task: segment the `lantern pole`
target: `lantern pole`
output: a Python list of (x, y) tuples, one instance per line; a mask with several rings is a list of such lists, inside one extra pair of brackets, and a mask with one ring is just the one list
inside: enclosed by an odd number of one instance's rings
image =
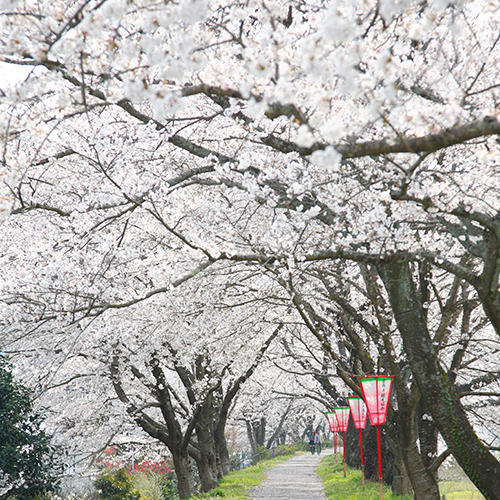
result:
[(385, 424), (388, 406), (393, 380), (393, 376), (380, 375), (376, 376), (359, 377), (359, 381), (361, 390), (366, 406), (371, 425), (377, 428), (377, 433), (378, 469), (379, 471), (379, 498), (382, 500), (382, 471), (381, 454), (380, 431), (380, 426)]
[(381, 453), (381, 447), (380, 430), (380, 426), (376, 426), (377, 433), (377, 437), (378, 457), (378, 461), (379, 483), (379, 496), (380, 500), (382, 500), (382, 474)]
[(337, 439), (337, 432), (334, 432), (334, 438), (333, 436), (334, 444), (334, 456), (335, 466), (337, 463), (337, 444), (338, 446)]
[(362, 430), (365, 429), (366, 423), (367, 411), (366, 406), (362, 398), (358, 396), (352, 396), (347, 398), (350, 409), (353, 417), (353, 421), (356, 429), (359, 429), (360, 446), (361, 462), (362, 480), (363, 488), (365, 488), (364, 459), (363, 455), (362, 436)]
[(364, 463), (363, 455), (362, 436), (362, 430), (360, 427), (359, 431), (360, 441), (360, 446), (361, 462), (362, 478), (363, 490), (365, 487), (365, 482)]
[(344, 477), (346, 477), (346, 463), (345, 446), (345, 432), (342, 433), (343, 441), (343, 461), (344, 473)]

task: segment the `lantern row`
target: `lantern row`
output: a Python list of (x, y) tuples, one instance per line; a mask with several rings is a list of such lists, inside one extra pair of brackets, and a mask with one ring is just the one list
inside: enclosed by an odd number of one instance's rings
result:
[(370, 420), (370, 424), (377, 428), (377, 440), (379, 475), (379, 490), (380, 500), (382, 500), (382, 474), (381, 457), (380, 434), (380, 426), (385, 424), (392, 386), (393, 380), (393, 376), (381, 375), (377, 376), (358, 377), (360, 385), (361, 391), (363, 397), (353, 396), (347, 398), (348, 406), (344, 407), (335, 408), (333, 412), (326, 413), (331, 432), (334, 433), (334, 440), (335, 462), (336, 464), (336, 433), (340, 432), (343, 436), (343, 451), (344, 477), (346, 477), (345, 444), (345, 432), (347, 431), (350, 413), (352, 415), (355, 428), (359, 430), (363, 487), (365, 486), (364, 471), (363, 449), (362, 444), (362, 430), (365, 429), (367, 414)]

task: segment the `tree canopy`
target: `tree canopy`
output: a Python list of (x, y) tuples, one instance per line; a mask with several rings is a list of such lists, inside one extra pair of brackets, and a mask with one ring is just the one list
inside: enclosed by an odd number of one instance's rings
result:
[[(437, 445), (438, 432), (458, 462), (487, 498), (499, 498), (499, 463), (491, 451), (498, 405), (498, 337), (500, 333), (498, 119), (500, 7), (489, 1), (295, 0), (291, 2), (181, 0), (161, 2), (151, 0), (2, 1), (0, 62), (22, 71), (2, 86), (2, 235), (0, 242), (3, 344), (33, 367), (32, 378), (52, 403), (57, 424), (75, 438), (83, 427), (93, 430), (78, 446), (92, 454), (107, 444), (115, 429), (134, 435), (138, 426), (173, 452), (182, 497), (194, 491), (188, 455), (205, 467), (206, 489), (224, 473), (225, 442), (219, 435), (243, 385), (265, 360), (300, 380), (280, 388), (282, 395), (319, 386), (329, 401), (340, 401), (347, 390), (357, 391), (356, 376), (371, 372), (395, 374), (395, 405), (390, 432), (399, 469), (406, 473), (417, 498), (440, 498), (435, 473), (442, 460)], [(87, 403), (89, 411), (75, 416), (66, 394)]]

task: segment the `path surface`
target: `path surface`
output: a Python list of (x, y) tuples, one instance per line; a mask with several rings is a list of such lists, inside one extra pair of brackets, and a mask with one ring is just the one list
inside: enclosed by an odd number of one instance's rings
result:
[(326, 500), (323, 487), (322, 481), (316, 473), (316, 469), (321, 459), (327, 454), (332, 453), (333, 449), (325, 449), (320, 456), (316, 455), (307, 454), (296, 456), (281, 464), (266, 471), (266, 480), (260, 485), (251, 489), (249, 493), (252, 500)]

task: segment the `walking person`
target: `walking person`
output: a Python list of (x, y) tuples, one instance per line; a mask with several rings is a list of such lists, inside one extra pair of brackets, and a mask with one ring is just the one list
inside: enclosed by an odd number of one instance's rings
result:
[(309, 438), (309, 442), (311, 454), (314, 455), (315, 451), (315, 435), (313, 430)]
[(320, 434), (320, 430), (318, 428), (315, 438), (316, 451), (318, 455), (321, 453), (322, 447), (322, 443)]

